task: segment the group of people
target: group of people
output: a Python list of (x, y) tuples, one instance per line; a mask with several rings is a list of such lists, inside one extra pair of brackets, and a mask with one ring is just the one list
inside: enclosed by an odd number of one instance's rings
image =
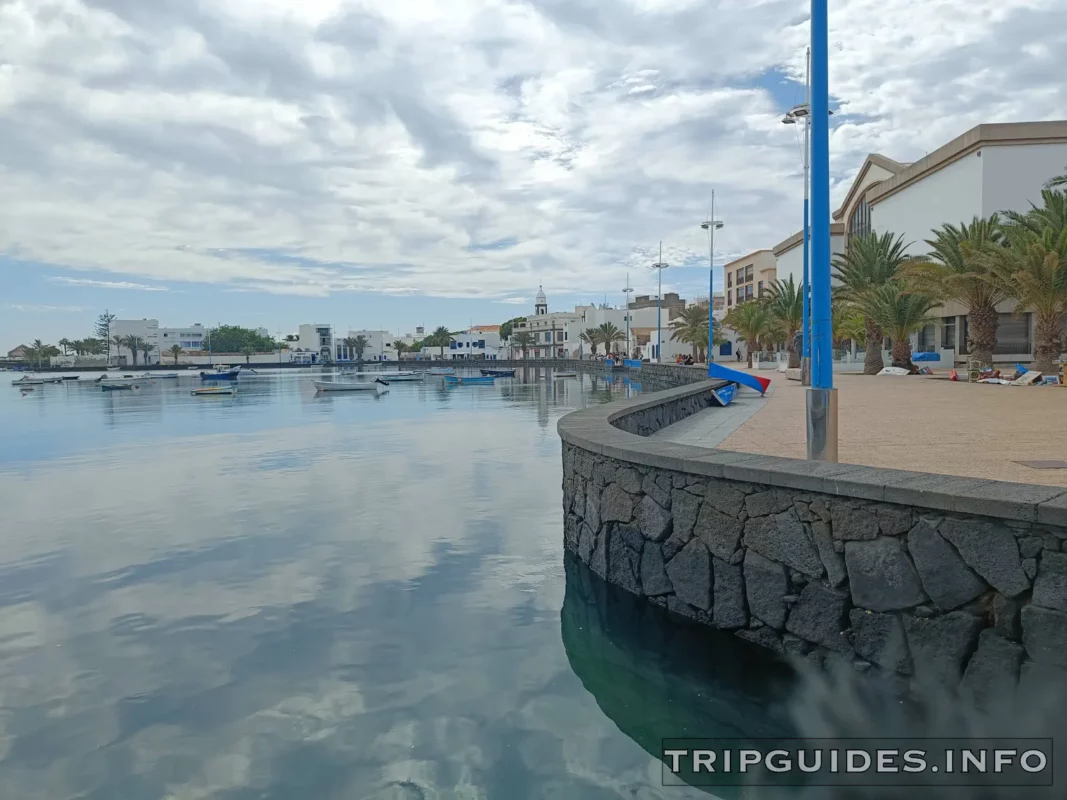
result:
[(693, 358), (690, 354), (683, 357), (680, 355), (676, 355), (676, 364), (683, 365), (692, 365), (695, 363)]

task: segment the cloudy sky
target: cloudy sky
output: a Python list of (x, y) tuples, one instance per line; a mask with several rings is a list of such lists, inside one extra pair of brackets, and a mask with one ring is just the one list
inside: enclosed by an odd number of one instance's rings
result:
[[(460, 326), (501, 321), (527, 309), (540, 282), (555, 309), (591, 299), (619, 301), (627, 272), (638, 292), (656, 291), (649, 265), (662, 238), (669, 286), (691, 296), (706, 288), (707, 241), (699, 227), (714, 187), (725, 228), (716, 240), (717, 264), (785, 238), (800, 227), (801, 154), (796, 131), (779, 123), (784, 109), (801, 100), (807, 6), (804, 0), (89, 0), (0, 0), (0, 344), (87, 334), (91, 321), (105, 306), (125, 317), (156, 317), (164, 324), (230, 322), (288, 332), (302, 321), (409, 331), (415, 324)], [(1067, 102), (1061, 59), (1067, 47), (1063, 0), (831, 0), (832, 172), (838, 199), (868, 151), (910, 161), (981, 122), (1062, 118)]]

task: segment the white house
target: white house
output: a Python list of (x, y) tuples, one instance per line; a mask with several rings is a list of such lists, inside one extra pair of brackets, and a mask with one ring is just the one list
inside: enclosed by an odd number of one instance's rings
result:
[(174, 345), (178, 345), (185, 351), (191, 352), (205, 349), (205, 339), (207, 331), (201, 323), (195, 323), (194, 325), (182, 328), (158, 328), (157, 337), (161, 355), (165, 358), (168, 352)]
[[(376, 330), (350, 330), (345, 338), (354, 339), (363, 336), (367, 343), (362, 354), (362, 361), (397, 361), (397, 354), (393, 343), (399, 338), (395, 335), (388, 331)], [(356, 354), (346, 343), (344, 338), (337, 337), (334, 342), (335, 360), (340, 362), (356, 360)]]
[(328, 324), (301, 324), (298, 329), (297, 338), (291, 349), (302, 351), (306, 354), (310, 354), (312, 363), (332, 360), (333, 346), (333, 336), (332, 327)]
[[(110, 334), (113, 341), (115, 337), (125, 338), (132, 335), (144, 340), (151, 349), (147, 363), (155, 364), (160, 362), (159, 338), (159, 327), (158, 320), (153, 319), (127, 320), (118, 319), (111, 321)], [(111, 359), (113, 363), (132, 365), (135, 359), (128, 347), (115, 345), (111, 342), (110, 347)], [(139, 350), (136, 357), (137, 365), (146, 363), (144, 352)]]
[[(446, 359), (458, 360), (465, 359), (476, 359), (495, 360), (501, 357), (507, 357), (506, 348), (502, 348), (499, 331), (483, 330), (473, 328), (466, 332), (454, 334), (453, 339), (444, 355)], [(429, 348), (433, 352), (437, 352), (439, 348)]]
[[(534, 314), (523, 321), (516, 322), (513, 327), (511, 344), (517, 358), (567, 358), (577, 351), (579, 343), (578, 334), (579, 328), (574, 324), (582, 322), (582, 314), (577, 312), (548, 312), (547, 297), (540, 286), (535, 299)], [(525, 356), (519, 348), (514, 347), (514, 336), (522, 331), (531, 335), (533, 343), (526, 348)]]

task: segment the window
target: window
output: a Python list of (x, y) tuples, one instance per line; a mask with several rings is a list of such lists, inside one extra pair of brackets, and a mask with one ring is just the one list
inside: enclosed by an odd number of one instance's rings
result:
[(745, 299), (748, 300), (753, 297), (753, 288), (751, 284), (750, 284), (745, 287)]
[(544, 341), (550, 343), (551, 341), (551, 332), (545, 332), (544, 337)]
[(933, 352), (935, 348), (936, 332), (934, 325), (926, 325), (919, 333), (917, 339), (917, 352)]
[(566, 331), (564, 331), (564, 341), (567, 341), (568, 339), (568, 332)]
[(870, 207), (864, 197), (856, 206), (853, 210), (849, 218), (848, 233), (849, 238), (865, 236), (871, 233)]
[(763, 280), (758, 282), (757, 296), (762, 298), (764, 293), (764, 284)]
[(994, 349), (994, 354), (1027, 354), (1031, 352), (1031, 314), (1027, 313), (1018, 315), (1007, 313), (998, 315), (999, 320), (996, 345)]
[(753, 268), (751, 264), (745, 268), (745, 281), (748, 282), (752, 281), (753, 277)]
[(457, 344), (455, 341), (451, 341), (449, 345), (451, 350), (455, 350), (457, 348)]
[(485, 340), (478, 340), (477, 347), (484, 349), (485, 347)]
[(727, 294), (727, 298), (726, 298), (728, 306), (732, 305), (732, 300), (733, 294), (732, 289), (728, 289)]
[(733, 284), (733, 274), (731, 273), (727, 273), (727, 286), (728, 288), (732, 288)]
[(736, 277), (738, 285), (742, 284), (744, 279), (744, 268), (739, 268), (736, 272)]
[(956, 333), (956, 316), (942, 317), (942, 349), (954, 350), (956, 345), (955, 339)]

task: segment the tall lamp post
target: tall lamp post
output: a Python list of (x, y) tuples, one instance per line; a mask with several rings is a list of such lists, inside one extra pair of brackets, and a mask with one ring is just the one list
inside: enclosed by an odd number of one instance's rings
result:
[(662, 309), (662, 271), (670, 266), (662, 260), (662, 241), (659, 244), (659, 261), (650, 266), (658, 271), (658, 290), (657, 313), (657, 336), (656, 363), (662, 363), (662, 327), (661, 323)]
[(629, 295), (634, 291), (630, 286), (629, 277), (627, 272), (626, 286), (623, 290), (624, 294), (624, 312), (626, 343), (626, 357), (628, 360), (631, 356), (630, 333)]
[(712, 194), (712, 207), (709, 219), (701, 223), (701, 228), (709, 231), (709, 327), (707, 351), (707, 363), (710, 364), (713, 359), (713, 340), (714, 336), (713, 317), (713, 309), (714, 287), (713, 279), (714, 273), (714, 240), (715, 230), (723, 228), (724, 222), (715, 219), (715, 194), (713, 189)]
[(807, 391), (807, 455), (809, 460), (838, 462), (838, 397), (833, 385), (830, 268), (831, 254), (830, 215), (828, 51), (828, 0), (811, 0), (811, 68), (810, 91), (811, 133), (811, 270), (812, 384)]

